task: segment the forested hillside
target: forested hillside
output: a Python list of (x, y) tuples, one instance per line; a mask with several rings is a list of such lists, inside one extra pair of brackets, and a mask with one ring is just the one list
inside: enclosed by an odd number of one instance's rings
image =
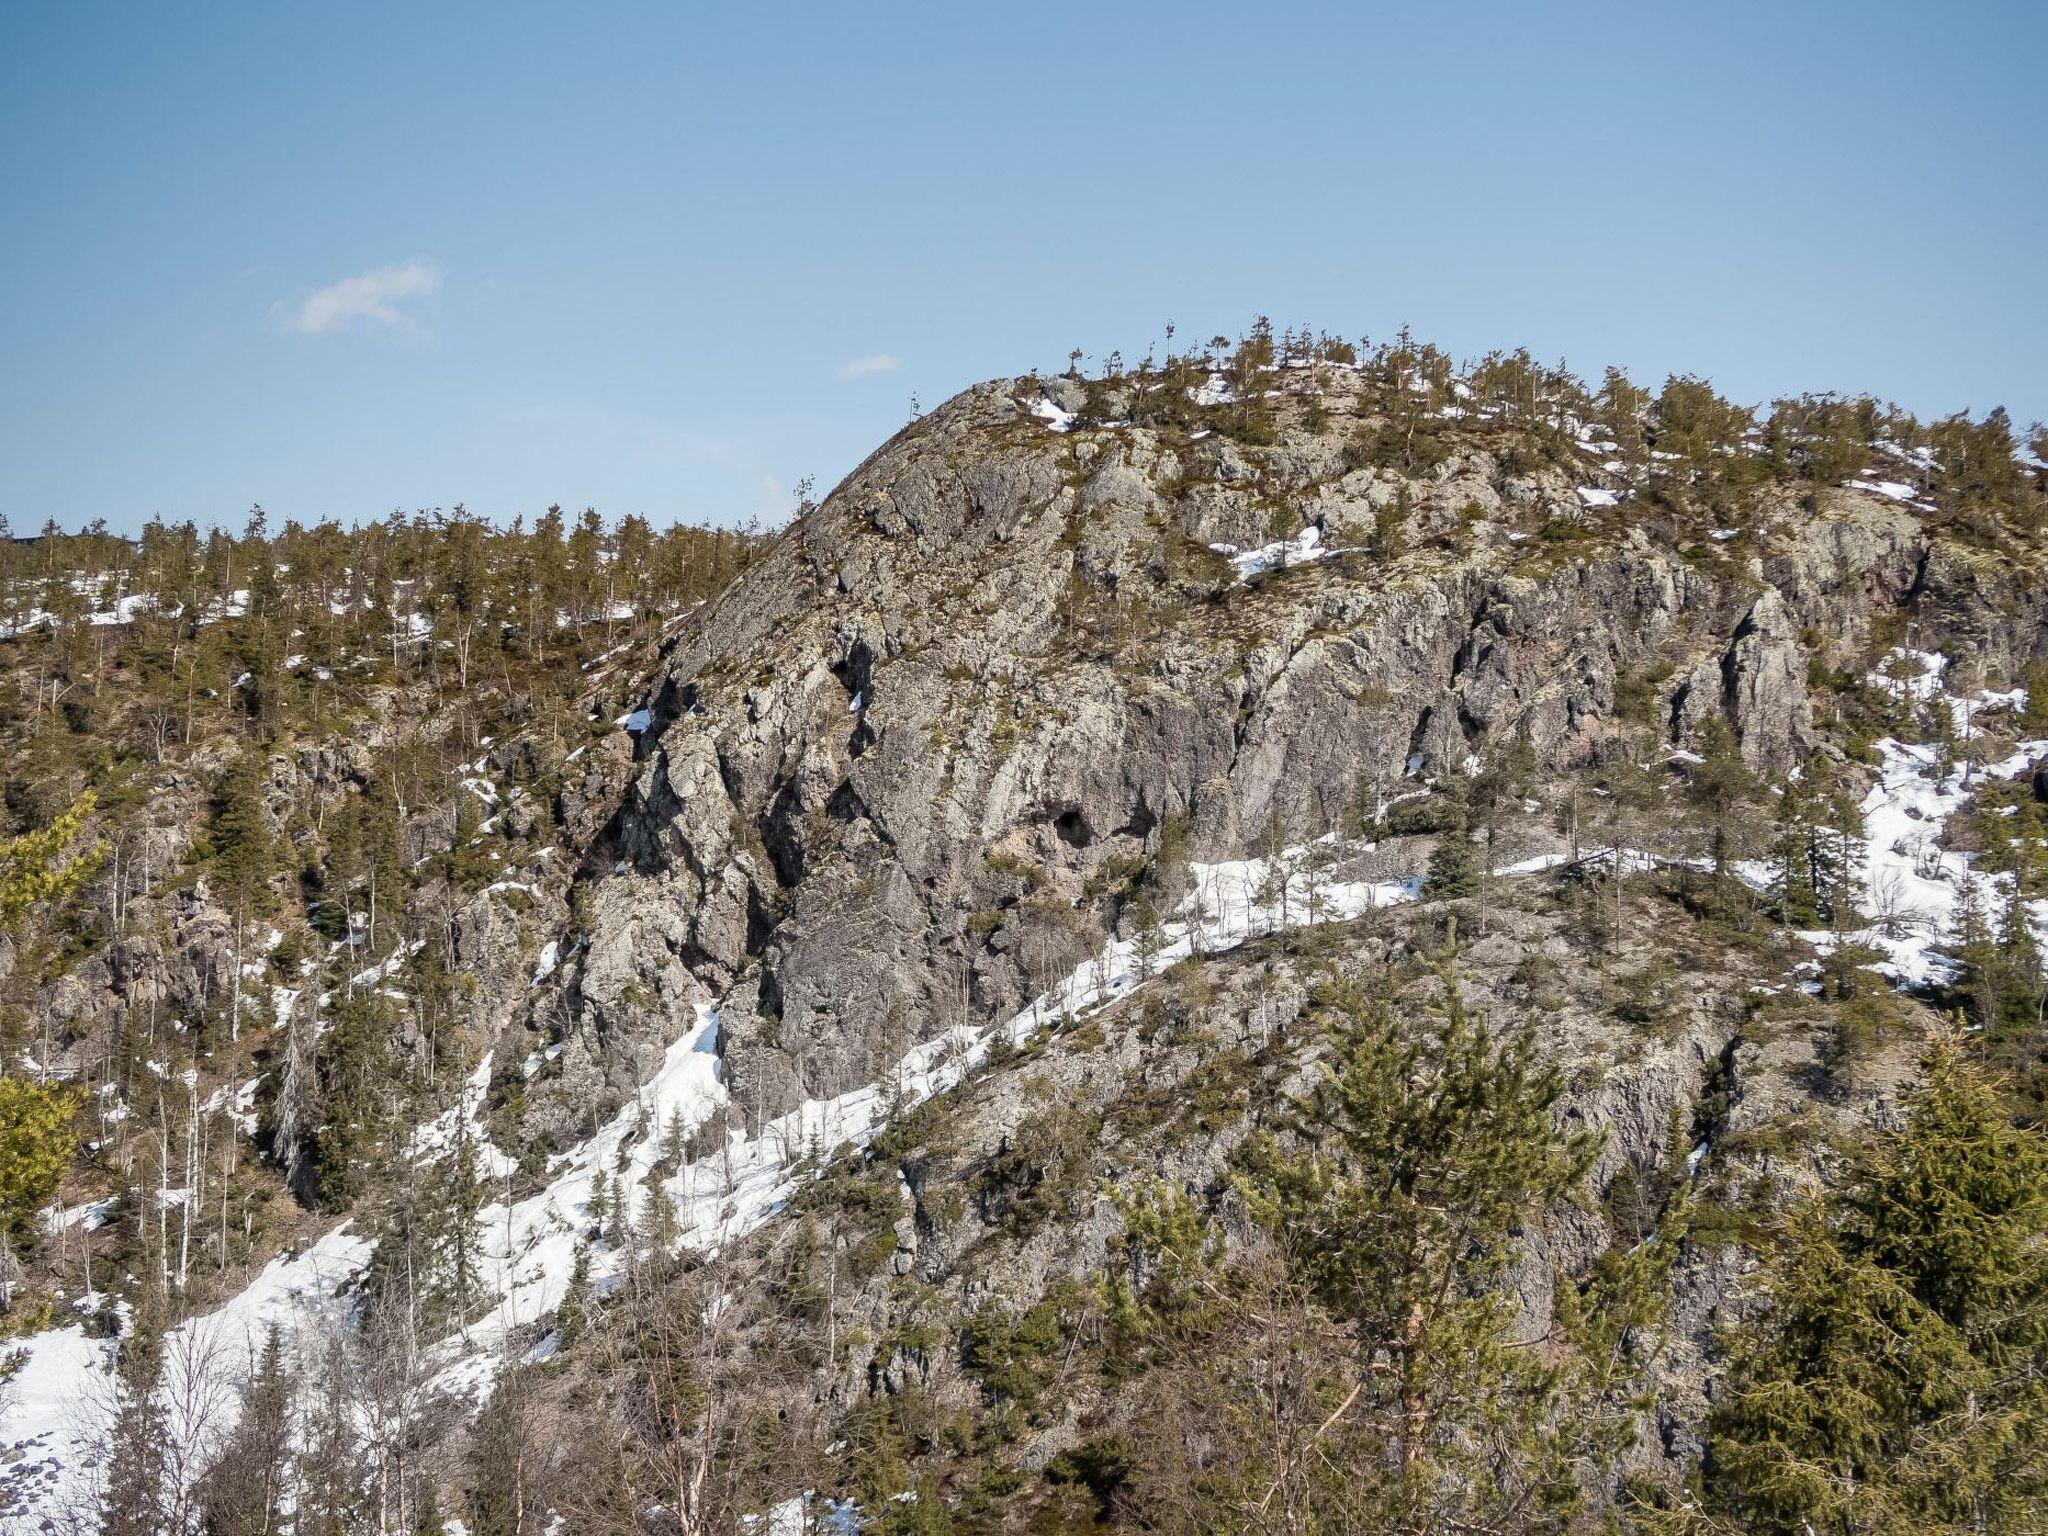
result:
[[(45, 1242), (16, 1245), (32, 1262), (8, 1287), (15, 1332), (48, 1317), (59, 1292), (85, 1291), (100, 1308), (150, 1291), (203, 1298), (235, 1289), (315, 1211), (344, 1209), (381, 1149), (465, 1076), (478, 1049), (454, 937), (485, 889), (517, 900), (516, 866), (610, 769), (577, 769), (586, 752), (631, 756), (617, 717), (640, 704), (639, 679), (679, 621), (747, 566), (762, 540), (742, 533), (543, 515), (532, 529), (501, 530), (463, 513), (270, 531), (259, 508), (240, 535), (150, 523), (139, 540), (52, 531), (0, 546), (5, 799), (14, 885), (0, 942), (0, 1027), (23, 1094), (75, 1110), (62, 1143), (80, 1143), (69, 1186), (87, 1198)], [(41, 1171), (8, 1204), (8, 1228), (27, 1239), (53, 1186)], [(424, 985), (401, 997), (372, 983), (402, 966)], [(516, 737), (518, 763), (494, 764), (492, 742)]]
[(0, 1393), (7, 1518), (22, 1530), (229, 1532), (1533, 1532), (2028, 1532), (2048, 1520), (2048, 439), (1993, 412), (1925, 421), (1871, 399), (1798, 398), (1748, 410), (1698, 379), (1585, 381), (1516, 352), (1460, 364), (1411, 337), (1360, 344), (1259, 324), (1237, 341), (981, 384), (912, 423), (780, 535), (433, 516), (369, 526), (45, 535), (0, 548), (0, 710), (7, 842), (0, 850), (0, 1199), (12, 1375)]

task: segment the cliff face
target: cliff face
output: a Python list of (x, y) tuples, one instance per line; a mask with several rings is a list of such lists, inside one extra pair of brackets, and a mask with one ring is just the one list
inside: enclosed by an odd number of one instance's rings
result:
[(1751, 767), (1782, 774), (1818, 744), (1807, 672), (1857, 654), (1910, 606), (1920, 640), (2008, 672), (2032, 642), (2038, 598), (1936, 540), (1915, 510), (1871, 491), (1764, 496), (1751, 526), (1699, 536), (1605, 509), (1622, 467), (1581, 444), (1560, 463), (1465, 447), (1421, 475), (1353, 461), (1346, 444), (1371, 414), (1353, 376), (1340, 369), (1282, 379), (1270, 446), (1137, 425), (1061, 431), (1078, 386), (1019, 379), (980, 385), (897, 435), (797, 526), (678, 643), (654, 685), (635, 778), (607, 838), (622, 867), (591, 889), (589, 945), (565, 979), (575, 1000), (559, 1089), (564, 1106), (629, 1089), (707, 991), (723, 998), (723, 1049), (735, 1092), (759, 1114), (846, 1090), (950, 1023), (1005, 1016), (1119, 923), (1118, 880), (1171, 839), (1196, 859), (1235, 857), (1338, 828), (1424, 781), (1523, 741), (1542, 770), (1582, 768), (1613, 752), (1620, 716), (1680, 750), (1715, 716), (1729, 720)]
[[(879, 1081), (918, 1042), (999, 1023), (1185, 898), (1207, 870), (1305, 847), (1328, 849), (1333, 881), (1412, 883), (1444, 825), (1420, 816), (1482, 767), (1512, 763), (1526, 790), (1486, 838), (1490, 866), (1533, 870), (1642, 835), (1615, 798), (1632, 770), (1669, 806), (1724, 727), (1758, 779), (1783, 784), (1818, 762), (1857, 781), (1841, 697), (1891, 645), (1949, 655), (1955, 690), (2007, 683), (2039, 648), (2044, 599), (2022, 570), (1951, 534), (1903, 487), (1758, 484), (1714, 527), (1641, 495), (1642, 473), (1582, 428), (1545, 452), (1453, 432), (1430, 468), (1390, 467), (1355, 446), (1384, 421), (1354, 374), (1334, 368), (1278, 377), (1262, 444), (1180, 426), (1076, 421), (1092, 392), (1066, 381), (1002, 380), (974, 388), (887, 443), (677, 638), (651, 682), (631, 780), (587, 860), (580, 947), (539, 1004), (561, 1057), (526, 1093), (525, 1134), (561, 1143), (593, 1105), (630, 1096), (705, 1006), (716, 1005), (724, 1082), (745, 1125)], [(1216, 955), (980, 1074), (871, 1161), (878, 1229), (845, 1232), (839, 1194), (798, 1202), (876, 1267), (836, 1274), (838, 1324), (872, 1344), (770, 1396), (792, 1423), (832, 1405), (916, 1395), (946, 1411), (978, 1413), (983, 1389), (928, 1338), (967, 1338), (985, 1308), (1016, 1316), (1113, 1267), (1122, 1221), (1109, 1193), (1158, 1176), (1187, 1190), (1223, 1190), (1232, 1149), (1317, 1071), (1309, 994), (1332, 973), (1376, 984), (1442, 943), (1444, 912), (1419, 913)], [(1600, 1136), (1594, 1203), (1532, 1227), (1511, 1281), (1528, 1338), (1550, 1326), (1559, 1279), (1641, 1239), (1644, 1211), (1689, 1179), (1730, 1208), (1768, 1209), (1832, 1174), (1833, 1152), (1888, 1115), (1918, 1038), (1905, 1028), (1851, 1059), (1829, 1031), (1806, 945), (1754, 916), (1730, 931), (1683, 891), (1605, 893), (1598, 872), (1505, 882), (1463, 921), (1461, 965), (1477, 1007), (1536, 1025), (1544, 1058), (1566, 1070), (1565, 1120)], [(1674, 1270), (1653, 1411), (1641, 1417), (1625, 1472), (1670, 1490), (1697, 1468), (1724, 1328), (1751, 1307), (1743, 1249), (1717, 1234), (1690, 1243)], [(1081, 1390), (1023, 1437), (1022, 1461), (1035, 1468), (1126, 1414), (1113, 1395)], [(1713, 839), (1702, 822), (1655, 835), (1667, 858), (1703, 868)], [(768, 1274), (805, 1261), (786, 1222), (755, 1239)], [(1272, 900), (1247, 877), (1237, 894), (1196, 893), (1227, 910)]]

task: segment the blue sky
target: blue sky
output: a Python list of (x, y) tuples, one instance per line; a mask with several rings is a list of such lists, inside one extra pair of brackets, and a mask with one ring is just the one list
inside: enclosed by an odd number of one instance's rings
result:
[(1063, 364), (1068, 350), (1141, 352), (1174, 320), (1183, 338), (1242, 329), (1254, 314), (1377, 338), (1406, 322), (1460, 356), (1518, 343), (1591, 374), (1617, 362), (1647, 381), (1696, 370), (1745, 401), (1803, 389), (1867, 389), (1928, 414), (2004, 402), (2022, 422), (2048, 415), (2048, 116), (2037, 70), (2048, 53), (2048, 5), (1637, 4), (908, 6), (118, 4), (0, 0), (0, 508), (18, 528), (99, 517), (131, 529), (151, 515), (238, 523), (251, 502), (304, 521), (457, 503), (506, 519), (549, 503), (717, 522), (783, 513), (801, 476), (828, 487), (910, 414), (979, 378)]

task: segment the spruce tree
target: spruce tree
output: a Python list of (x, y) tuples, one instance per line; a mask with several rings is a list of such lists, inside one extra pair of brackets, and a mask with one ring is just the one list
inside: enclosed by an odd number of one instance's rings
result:
[(1860, 805), (1824, 757), (1815, 753), (1800, 776), (1783, 785), (1771, 858), (1773, 899), (1782, 922), (1797, 928), (1832, 927), (1839, 932), (1854, 923), (1862, 896), (1863, 831)]
[(243, 943), (247, 924), (269, 914), (274, 902), (270, 883), (277, 861), (276, 843), (269, 826), (264, 801), (263, 756), (246, 751), (232, 763), (217, 788), (213, 803), (212, 852), (218, 894), (233, 918), (233, 973), (230, 979), (230, 1037), (239, 1040), (243, 991)]
[(1967, 868), (1959, 878), (1945, 938), (1947, 951), (1956, 969), (1951, 991), (1977, 1025), (1988, 1026), (1998, 1015), (2002, 968), (1989, 901), (1996, 890)]
[(295, 1381), (286, 1363), (281, 1339), (274, 1326), (267, 1334), (256, 1372), (245, 1394), (241, 1414), (200, 1483), (198, 1495), (204, 1536), (275, 1536), (287, 1529), (293, 1466)]
[(1432, 850), (1424, 883), (1424, 894), (1431, 899), (1451, 899), (1473, 895), (1479, 887), (1480, 876), (1471, 836), (1471, 821), (1468, 785), (1461, 778), (1450, 792), (1445, 809), (1445, 823)]
[(1711, 1495), (1746, 1530), (1789, 1533), (1913, 1532), (2000, 1535), (2040, 1531), (2048, 1520), (2048, 1469), (2039, 1452), (2048, 1441), (2048, 1137), (2010, 1122), (2000, 1082), (1969, 1059), (1961, 1035), (1943, 1032), (1929, 1048), (1902, 1127), (1879, 1135), (1841, 1188), (1795, 1213), (1786, 1250), (1768, 1272), (1769, 1311), (1735, 1338), (1732, 1380), (1712, 1418), (1709, 1460)]
[(2043, 997), (2041, 956), (2033, 933), (2027, 904), (2017, 874), (2010, 888), (1999, 891), (2002, 911), (1994, 941), (1999, 982), (1996, 1016), (1986, 1021), (1999, 1037), (2039, 1026)]
[(328, 1028), (319, 1040), (316, 1057), (320, 1111), (308, 1147), (313, 1199), (329, 1210), (342, 1209), (361, 1190), (380, 1155), (399, 1091), (390, 1057), (395, 1030), (389, 1003), (376, 991), (335, 995), (330, 1006)]
[(2028, 664), (2024, 670), (2021, 681), (2025, 692), (2025, 698), (2018, 715), (2018, 726), (2023, 737), (2030, 740), (2048, 739), (2048, 664), (2036, 661)]
[(1723, 715), (1709, 716), (1698, 737), (1700, 762), (1694, 765), (1687, 784), (1687, 797), (1706, 819), (1712, 872), (1717, 881), (1726, 878), (1731, 862), (1744, 855), (1749, 836), (1744, 814), (1759, 792), (1756, 779), (1742, 760), (1736, 736)]
[(363, 798), (362, 855), (368, 886), (368, 923), (365, 933), (373, 955), (391, 950), (402, 930), (409, 872), (404, 854), (403, 819), (392, 775), (379, 775)]
[(435, 1168), (431, 1189), (433, 1248), (433, 1274), (436, 1288), (459, 1319), (475, 1301), (481, 1276), (476, 1221), (489, 1197), (476, 1132), (459, 1105), (453, 1143)]
[(1860, 800), (1828, 761), (1817, 754), (1808, 764), (1819, 814), (1814, 847), (1814, 880), (1823, 918), (1838, 935), (1856, 923), (1859, 908), (1866, 895), (1862, 873), (1866, 849)]
[(146, 1306), (136, 1317), (117, 1357), (113, 1419), (98, 1464), (97, 1528), (101, 1536), (162, 1536), (172, 1515), (166, 1495), (169, 1475), (169, 1424), (158, 1391), (164, 1371), (165, 1348), (161, 1325), (153, 1306)]

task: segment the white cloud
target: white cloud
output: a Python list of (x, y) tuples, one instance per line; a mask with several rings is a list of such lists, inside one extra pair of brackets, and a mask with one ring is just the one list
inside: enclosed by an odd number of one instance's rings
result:
[(356, 327), (417, 334), (421, 327), (403, 305), (408, 301), (432, 296), (441, 281), (438, 269), (424, 262), (407, 262), (376, 268), (310, 292), (288, 316), (288, 328), (306, 334), (325, 334)]
[(895, 371), (902, 366), (900, 358), (888, 353), (875, 353), (850, 360), (839, 366), (837, 373), (842, 379), (856, 379)]

